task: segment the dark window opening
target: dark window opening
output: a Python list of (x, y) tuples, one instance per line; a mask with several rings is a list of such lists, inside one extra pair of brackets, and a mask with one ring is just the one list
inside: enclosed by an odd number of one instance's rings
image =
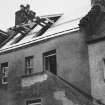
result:
[(48, 29), (49, 28), (51, 28), (49, 27), (53, 24), (49, 22), (50, 23), (46, 23), (48, 24), (42, 28), (37, 34), (37, 37), (40, 36), (45, 33)]
[(33, 72), (33, 56), (28, 56), (30, 57), (26, 57), (25, 60), (25, 74), (32, 74)]
[(33, 100), (28, 100), (26, 103), (26, 105), (41, 105), (41, 98)]
[(57, 67), (56, 54), (56, 50), (52, 50), (52, 51), (47, 52), (43, 54), (44, 62), (44, 70), (47, 70), (51, 72), (56, 75), (57, 73)]
[(2, 84), (8, 84), (8, 62), (4, 62), (6, 63), (2, 63), (1, 65), (2, 77)]

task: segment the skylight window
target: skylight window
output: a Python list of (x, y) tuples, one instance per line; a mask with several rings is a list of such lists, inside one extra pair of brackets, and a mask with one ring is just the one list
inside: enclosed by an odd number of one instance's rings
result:
[(28, 34), (35, 34), (32, 36), (36, 36), (37, 38), (37, 34), (43, 27), (39, 25), (38, 25)]
[(39, 25), (37, 25), (34, 30), (34, 32), (36, 32), (40, 31), (43, 27)]
[(13, 44), (14, 41), (21, 36), (21, 33), (19, 33), (16, 35), (7, 43), (6, 44), (4, 47), (4, 48), (9, 46), (9, 45)]
[[(45, 20), (40, 23), (40, 24), (38, 25), (43, 27), (39, 29), (41, 30), (38, 30), (34, 36), (35, 37), (41, 36), (44, 32), (48, 30), (48, 28), (49, 28), (57, 21), (60, 16), (57, 17), (45, 18)], [(37, 27), (34, 28), (37, 29)]]
[(19, 33), (13, 38), (13, 40), (11, 44), (15, 44), (22, 35), (23, 34)]
[(15, 39), (21, 36), (21, 33), (19, 33), (13, 38)]

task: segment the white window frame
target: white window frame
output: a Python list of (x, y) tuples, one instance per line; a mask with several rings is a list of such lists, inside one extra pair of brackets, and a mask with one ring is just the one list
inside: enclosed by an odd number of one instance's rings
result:
[(8, 78), (8, 74), (9, 70), (8, 72), (8, 67), (2, 67), (2, 75), (3, 73), (2, 78), (2, 84), (8, 84), (8, 81), (5, 82), (4, 79), (7, 78)]
[[(27, 75), (32, 74), (34, 67), (34, 56), (27, 56), (29, 57), (25, 57), (25, 72)], [(29, 60), (31, 65), (30, 66), (26, 64), (29, 62), (27, 61)], [(29, 73), (29, 69), (31, 69), (31, 73)]]

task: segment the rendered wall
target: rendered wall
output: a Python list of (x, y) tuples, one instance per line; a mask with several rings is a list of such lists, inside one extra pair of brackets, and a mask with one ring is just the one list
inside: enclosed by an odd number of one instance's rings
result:
[[(43, 71), (43, 53), (48, 51), (56, 49), (57, 57), (57, 75), (63, 78), (74, 85), (81, 90), (89, 94), (91, 94), (90, 88), (91, 88), (89, 72), (88, 57), (88, 53), (86, 43), (85, 45), (84, 33), (82, 33), (78, 31), (75, 32), (71, 33), (66, 34), (68, 35), (63, 35), (59, 37), (53, 39), (47, 40), (29, 47), (22, 49), (14, 50), (11, 52), (3, 54), (0, 55), (0, 63), (7, 62), (8, 60), (9, 64), (9, 75), (8, 82), (9, 80), (8, 88), (8, 92), (13, 93), (13, 88), (15, 92), (17, 90), (15, 89), (19, 86), (16, 78), (19, 78), (25, 74), (25, 57), (33, 55), (34, 57), (34, 73), (40, 72)], [(12, 96), (10, 96), (9, 100), (13, 99), (12, 98)], [(18, 94), (19, 94), (18, 90), (17, 93)], [(18, 85), (13, 85), (16, 84)], [(1, 86), (0, 87), (3, 89)]]
[[(13, 87), (14, 88), (11, 88), (12, 95), (11, 100), (12, 103), (10, 104), (21, 105), (26, 105), (28, 99), (29, 100), (34, 100), (40, 98), (41, 98), (42, 102), (41, 100), (42, 105), (54, 105), (52, 104), (57, 105), (92, 105), (92, 100), (87, 97), (86, 97), (78, 91), (71, 86), (66, 83), (57, 77), (49, 73), (44, 72), (46, 73), (40, 73), (35, 75), (22, 77), (20, 78), (22, 79), (18, 78), (15, 80), (18, 81), (18, 86), (16, 81), (15, 83), (14, 83), (16, 87), (17, 84), (17, 88)], [(32, 82), (28, 84), (26, 82), (31, 80), (33, 77), (33, 84)], [(39, 78), (41, 79), (36, 79)]]
[(92, 44), (89, 44), (88, 48), (89, 50), (89, 60), (90, 70), (91, 82), (92, 96), (95, 97), (95, 98), (101, 100), (104, 104), (105, 102), (105, 79), (104, 75), (105, 71), (105, 65), (103, 59), (104, 57), (105, 59), (105, 41), (100, 41), (100, 42)]

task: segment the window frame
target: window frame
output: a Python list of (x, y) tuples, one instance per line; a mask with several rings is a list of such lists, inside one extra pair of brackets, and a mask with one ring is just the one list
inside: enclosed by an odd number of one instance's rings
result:
[(105, 58), (102, 59), (103, 65), (103, 79), (105, 83)]
[[(43, 53), (43, 70), (45, 71), (49, 71), (54, 74), (57, 75), (57, 56), (56, 49), (52, 50), (51, 50)], [(45, 60), (48, 56), (48, 58), (53, 56), (56, 56), (56, 72), (55, 70), (56, 73), (53, 72), (49, 69), (45, 69), (47, 68), (46, 65), (46, 61)], [(49, 66), (48, 64), (48, 68), (51, 68)]]
[[(34, 56), (29, 56), (25, 57), (25, 74), (28, 75), (32, 74), (33, 73), (34, 65)], [(29, 64), (27, 67), (28, 60), (32, 61), (31, 62), (29, 67)]]
[[(1, 67), (2, 77), (2, 81), (1, 81), (3, 85), (8, 84), (8, 75), (9, 71), (8, 62), (3, 62), (5, 63), (1, 63)], [(5, 83), (5, 78), (7, 78), (7, 81)], [(6, 70), (6, 71), (5, 72), (5, 70)]]

